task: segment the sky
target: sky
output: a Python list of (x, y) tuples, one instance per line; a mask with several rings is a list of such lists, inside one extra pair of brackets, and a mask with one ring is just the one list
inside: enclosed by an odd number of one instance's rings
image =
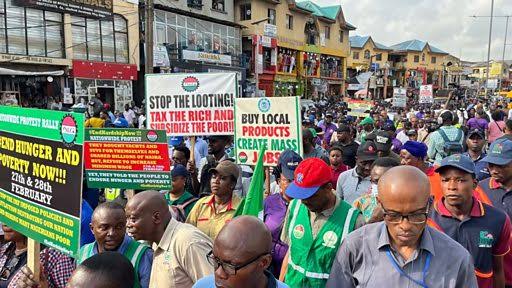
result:
[[(455, 56), (468, 61), (485, 61), (487, 57), (490, 18), (474, 18), (469, 16), (491, 16), (491, 0), (312, 0), (321, 5), (334, 5), (341, 4), (346, 21), (357, 27), (356, 31), (351, 31), (350, 36), (357, 35), (370, 35), (374, 41), (390, 46), (405, 41), (415, 39), (426, 41), (430, 44)], [(491, 59), (501, 60), (503, 51), (506, 18), (496, 18), (493, 21), (491, 48)], [(495, 0), (494, 7), (494, 16), (512, 16), (512, 0)], [(510, 17), (505, 59), (512, 60), (512, 17)]]

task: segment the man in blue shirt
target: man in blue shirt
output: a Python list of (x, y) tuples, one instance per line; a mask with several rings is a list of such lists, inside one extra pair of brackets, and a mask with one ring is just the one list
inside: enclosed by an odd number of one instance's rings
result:
[(259, 288), (259, 287), (278, 288), (285, 288), (289, 286), (277, 280), (267, 269), (271, 263), (272, 239), (270, 231), (266, 228), (265, 224), (255, 217), (249, 216), (239, 216), (226, 224), (216, 238), (212, 250), (207, 256), (208, 261), (214, 266), (214, 274), (201, 279), (192, 287), (199, 288), (232, 287)]
[(91, 221), (93, 210), (86, 200), (82, 200), (81, 226), (80, 235), (80, 247), (95, 241), (93, 240), (95, 240), (93, 235), (89, 226), (91, 222)]
[(489, 177), (490, 177), (489, 171), (486, 162), (480, 161), (487, 155), (484, 151), (484, 147), (486, 143), (485, 139), (485, 135), (483, 131), (478, 129), (474, 129), (469, 131), (468, 132), (468, 138), (466, 139), (467, 151), (463, 155), (469, 156), (473, 161), (475, 166), (475, 170), (476, 180), (480, 181)]
[(77, 263), (79, 264), (94, 255), (109, 251), (117, 252), (122, 254), (131, 262), (135, 269), (136, 273), (136, 283), (135, 287), (148, 288), (151, 273), (153, 257), (153, 252), (149, 247), (137, 242), (125, 234), (126, 230), (126, 218), (124, 209), (120, 204), (113, 202), (106, 202), (101, 204), (94, 210), (90, 227), (94, 235), (95, 242), (86, 245), (81, 248)]

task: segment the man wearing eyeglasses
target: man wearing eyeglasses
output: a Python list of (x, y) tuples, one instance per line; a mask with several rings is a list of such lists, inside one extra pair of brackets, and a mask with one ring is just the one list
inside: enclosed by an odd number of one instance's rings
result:
[(332, 267), (326, 287), (393, 287), (454, 288), (476, 288), (477, 284), (471, 257), (468, 251), (462, 247), (448, 236), (426, 225), (429, 206), (430, 185), (427, 176), (417, 168), (409, 166), (399, 166), (388, 170), (380, 179), (378, 185), (378, 200), (384, 214), (384, 221), (372, 224), (368, 224), (348, 235), (338, 251)]
[(214, 242), (213, 249), (206, 257), (214, 269), (214, 274), (201, 279), (192, 287), (197, 288), (213, 288), (217, 287), (230, 288), (236, 288), (240, 287), (249, 288), (259, 288), (263, 287), (274, 288), (287, 288), (287, 285), (277, 280), (268, 269), (272, 261), (271, 250), (272, 252), (272, 237), (270, 232), (262, 221), (255, 217), (249, 216), (240, 216), (235, 218), (224, 226), (218, 235)]
[(478, 284), (480, 288), (505, 287), (505, 278), (503, 262), (503, 255), (509, 252), (511, 229), (511, 223), (506, 214), (498, 209), (483, 203), (473, 197), (473, 191), (477, 186), (475, 171), (475, 165), (472, 159), (464, 155), (456, 154), (443, 159), (440, 166), (436, 170), (440, 175), (443, 198), (436, 201), (430, 213), (428, 222), (430, 226), (446, 234), (466, 248), (473, 257)]

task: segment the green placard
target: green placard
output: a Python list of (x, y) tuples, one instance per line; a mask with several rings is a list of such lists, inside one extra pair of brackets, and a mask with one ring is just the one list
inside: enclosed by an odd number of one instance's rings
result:
[(76, 258), (79, 249), (80, 239), (80, 222), (83, 164), (83, 152), (84, 114), (14, 107), (0, 106), (0, 221), (10, 226), (24, 235), (45, 245), (59, 250)]

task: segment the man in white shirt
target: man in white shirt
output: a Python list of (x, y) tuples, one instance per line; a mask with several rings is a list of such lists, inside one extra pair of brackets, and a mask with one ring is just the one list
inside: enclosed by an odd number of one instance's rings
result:
[(125, 111), (123, 111), (123, 115), (124, 117), (127, 121), (130, 127), (133, 127), (133, 123), (136, 116), (134, 111), (130, 108), (129, 104), (125, 104)]

